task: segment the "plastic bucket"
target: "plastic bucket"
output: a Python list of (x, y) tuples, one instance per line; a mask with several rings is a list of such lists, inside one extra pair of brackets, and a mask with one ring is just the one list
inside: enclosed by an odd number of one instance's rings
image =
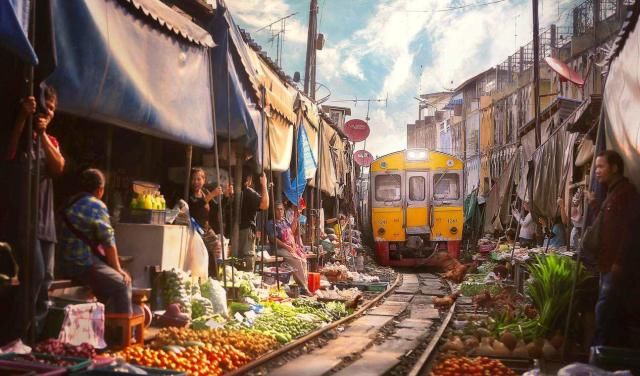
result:
[(314, 293), (319, 289), (320, 285), (320, 273), (309, 272), (308, 275), (308, 288), (309, 292)]

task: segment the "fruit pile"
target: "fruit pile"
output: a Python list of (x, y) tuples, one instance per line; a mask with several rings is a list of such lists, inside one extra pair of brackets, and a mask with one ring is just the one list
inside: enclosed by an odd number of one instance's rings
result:
[(230, 345), (220, 346), (209, 344), (205, 344), (201, 346), (193, 346), (182, 349), (178, 351), (167, 351), (160, 349), (145, 348), (141, 346), (131, 346), (120, 352), (113, 355), (136, 365), (173, 370), (184, 372), (191, 376), (209, 375), (218, 376), (237, 369), (251, 361), (250, 357)]
[(505, 366), (502, 362), (484, 357), (471, 358), (465, 357), (451, 357), (442, 361), (434, 368), (430, 374), (432, 376), (480, 376), (484, 375), (499, 376), (516, 376), (515, 372)]
[(175, 327), (162, 329), (156, 337), (151, 343), (151, 347), (168, 350), (181, 351), (183, 347), (201, 347), (205, 344), (210, 344), (222, 348), (230, 347), (252, 358), (258, 357), (278, 347), (278, 343), (273, 336), (268, 335), (252, 330), (222, 329), (211, 329), (203, 330), (181, 329)]
[(95, 349), (91, 344), (86, 343), (76, 346), (62, 342), (56, 339), (47, 339), (37, 345), (33, 351), (36, 353), (40, 353), (57, 356), (73, 357), (91, 359), (97, 355)]

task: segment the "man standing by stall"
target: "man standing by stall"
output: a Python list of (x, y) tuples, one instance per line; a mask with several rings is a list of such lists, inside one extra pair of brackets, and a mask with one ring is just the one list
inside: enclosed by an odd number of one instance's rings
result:
[(267, 210), (269, 207), (269, 198), (267, 181), (265, 173), (260, 174), (260, 186), (261, 192), (259, 195), (253, 188), (253, 175), (249, 171), (243, 178), (243, 188), (241, 192), (241, 213), (240, 217), (238, 246), (233, 248), (238, 250), (234, 251), (234, 255), (244, 259), (247, 271), (254, 271), (255, 264), (256, 230), (256, 216), (259, 211)]
[[(22, 104), (9, 140), (5, 160), (23, 159), (20, 148), (20, 141), (23, 137), (26, 121), (30, 115), (35, 113), (34, 118), (34, 133), (31, 139), (30, 150), (34, 158), (40, 165), (40, 178), (39, 185), (37, 237), (35, 248), (33, 263), (31, 291), (25, 291), (21, 293), (35, 300), (36, 324), (46, 317), (49, 303), (48, 298), (48, 290), (53, 280), (56, 236), (54, 208), (53, 177), (59, 176), (63, 171), (65, 164), (65, 160), (60, 151), (57, 139), (53, 136), (48, 134), (49, 127), (54, 117), (58, 102), (57, 92), (51, 87), (46, 86), (41, 89), (44, 99), (44, 107), (36, 113), (37, 106), (35, 97), (29, 97), (22, 100)], [(39, 141), (40, 149), (36, 150)]]
[(592, 229), (600, 232), (597, 256), (600, 279), (599, 294), (596, 306), (596, 332), (594, 340), (595, 345), (630, 347), (639, 340), (630, 337), (630, 326), (638, 326), (638, 308), (636, 303), (640, 295), (640, 280), (637, 269), (640, 265), (640, 236), (637, 230), (640, 226), (640, 197), (635, 188), (623, 174), (625, 162), (616, 151), (607, 150), (600, 153), (596, 159), (595, 173), (598, 181), (606, 187), (607, 193), (604, 202), (599, 202), (591, 192), (588, 196), (590, 206), (589, 210), (594, 214), (594, 218), (601, 217), (593, 223), (600, 223), (599, 230), (595, 224)]

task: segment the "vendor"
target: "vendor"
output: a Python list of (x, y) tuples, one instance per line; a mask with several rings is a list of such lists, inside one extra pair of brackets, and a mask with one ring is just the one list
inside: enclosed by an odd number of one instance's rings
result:
[(305, 253), (299, 237), (293, 236), (296, 231), (298, 214), (294, 214), (294, 220), (290, 223), (285, 216), (285, 209), (282, 202), (275, 203), (275, 220), (270, 220), (267, 224), (267, 231), (271, 242), (275, 242), (277, 249), (277, 255), (283, 257), (286, 263), (290, 265), (294, 270), (293, 276), (297, 284), (300, 286), (302, 295), (312, 295), (308, 292), (307, 285), (307, 262)]
[(530, 204), (528, 201), (524, 201), (522, 205), (523, 211), (519, 212), (514, 208), (512, 211), (513, 217), (517, 220), (520, 225), (519, 242), (522, 247), (529, 248), (536, 245), (535, 244), (536, 223), (533, 220), (532, 215), (530, 209)]
[(210, 205), (212, 201), (223, 193), (221, 185), (209, 192), (204, 187), (207, 181), (205, 171), (201, 168), (193, 168), (191, 175), (191, 188), (188, 202), (189, 206), (190, 214), (202, 228), (207, 232), (210, 228), (209, 219)]
[(342, 236), (343, 232), (347, 227), (347, 219), (345, 215), (344, 214), (340, 214), (338, 218), (338, 223), (337, 223), (333, 226), (335, 233), (338, 238), (338, 239), (342, 240)]
[(81, 186), (82, 192), (74, 197), (61, 213), (63, 226), (61, 233), (60, 248), (62, 253), (63, 267), (67, 276), (84, 284), (90, 288), (99, 301), (105, 305), (107, 312), (132, 314), (131, 291), (131, 279), (128, 273), (121, 268), (115, 241), (114, 230), (110, 222), (108, 210), (102, 199), (104, 193), (106, 180), (104, 175), (99, 169), (87, 169), (81, 173)]

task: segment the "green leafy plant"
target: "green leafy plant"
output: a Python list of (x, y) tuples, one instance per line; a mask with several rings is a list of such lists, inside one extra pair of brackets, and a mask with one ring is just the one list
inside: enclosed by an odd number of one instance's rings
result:
[(556, 255), (536, 256), (536, 262), (528, 267), (531, 277), (528, 287), (529, 295), (539, 314), (538, 321), (539, 336), (545, 336), (561, 329), (567, 314), (571, 297), (571, 293), (574, 276), (574, 272), (578, 272), (577, 285), (578, 287), (590, 276), (581, 264), (576, 269), (576, 262), (569, 258)]

